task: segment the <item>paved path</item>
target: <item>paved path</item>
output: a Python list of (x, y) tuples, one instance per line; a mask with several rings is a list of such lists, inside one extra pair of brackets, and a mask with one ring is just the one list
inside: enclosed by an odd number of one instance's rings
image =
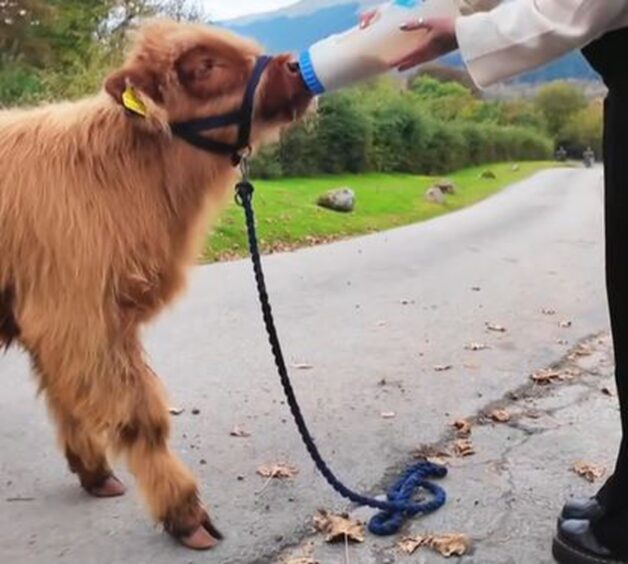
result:
[[(602, 177), (600, 169), (545, 171), (474, 207), (429, 222), (363, 238), (267, 258), (268, 281), (289, 362), (311, 364), (313, 369), (292, 371), (298, 394), (322, 451), (342, 478), (358, 489), (380, 493), (388, 475), (404, 465), (418, 446), (447, 440), (452, 419), (475, 416), (529, 382), (530, 373), (560, 360), (581, 340), (607, 328), (602, 273)], [(88, 500), (74, 483), (56, 449), (41, 401), (36, 401), (26, 359), (14, 350), (0, 360), (3, 388), (0, 399), (0, 561), (38, 563), (180, 562), (263, 563), (301, 553), (309, 541), (310, 519), (317, 508), (347, 509), (316, 473), (306, 455), (284, 404), (262, 327), (248, 262), (234, 262), (196, 269), (187, 296), (147, 333), (147, 345), (156, 370), (166, 382), (174, 404), (186, 410), (174, 420), (174, 447), (201, 478), (205, 496), (228, 539), (212, 554), (198, 555), (181, 551), (151, 525), (137, 501), (134, 486), (123, 500)], [(411, 530), (461, 530), (476, 538), (476, 553), (464, 561), (488, 564), (545, 562), (554, 517), (563, 495), (588, 489), (567, 470), (574, 458), (590, 456), (610, 462), (616, 439), (614, 399), (597, 393), (597, 378), (607, 381), (611, 362), (594, 356), (599, 376), (586, 375), (549, 390), (508, 409), (525, 413), (538, 400), (543, 417), (520, 425), (478, 427), (474, 434), (478, 455), (456, 462), (446, 483), (452, 501), (436, 515), (414, 523)], [(404, 562), (393, 549), (394, 540), (368, 538), (364, 546), (350, 549), (351, 562)], [(296, 480), (267, 484), (254, 473), (258, 465), (280, 461), (292, 463), (301, 470)], [(344, 549), (321, 546), (313, 536), (315, 556), (324, 564), (345, 561)], [(564, 405), (567, 422), (546, 433), (531, 433), (541, 424), (550, 429), (556, 405)], [(229, 436), (235, 424), (252, 433), (248, 439)], [(507, 327), (505, 334), (485, 330), (487, 321)], [(473, 341), (490, 347), (475, 353), (464, 348)], [(423, 552), (418, 561), (439, 562), (439, 558)], [(433, 366), (452, 365), (452, 370), (436, 372)], [(594, 341), (605, 356), (609, 344)], [(393, 419), (382, 419), (381, 412), (396, 412)], [(590, 416), (601, 405), (606, 416)], [(521, 506), (520, 518), (511, 513)]]

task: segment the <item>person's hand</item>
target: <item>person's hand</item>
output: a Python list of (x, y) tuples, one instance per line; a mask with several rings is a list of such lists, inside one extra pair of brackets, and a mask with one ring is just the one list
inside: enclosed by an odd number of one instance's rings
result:
[(366, 12), (360, 15), (359, 24), (359, 29), (365, 29), (375, 22), (379, 16), (379, 10), (375, 9)]
[(422, 36), (413, 52), (401, 59), (392, 63), (392, 68), (396, 68), (400, 71), (408, 70), (416, 66), (433, 60), (456, 50), (458, 46), (455, 29), (455, 18), (430, 18), (404, 24), (401, 28), (404, 31), (414, 31), (423, 30), (427, 33)]

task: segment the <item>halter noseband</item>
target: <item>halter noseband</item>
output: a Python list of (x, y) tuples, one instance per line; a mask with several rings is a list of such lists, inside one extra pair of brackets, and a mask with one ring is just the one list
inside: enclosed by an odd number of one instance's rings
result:
[[(271, 56), (261, 56), (257, 60), (247, 85), (242, 104), (239, 110), (230, 113), (171, 124), (171, 129), (174, 134), (199, 149), (209, 152), (230, 155), (234, 166), (238, 165), (242, 159), (243, 152), (250, 148), (250, 140), (252, 128), (255, 94), (264, 72), (272, 60)], [(206, 138), (201, 133), (234, 125), (238, 126), (238, 135), (236, 143), (231, 144)]]

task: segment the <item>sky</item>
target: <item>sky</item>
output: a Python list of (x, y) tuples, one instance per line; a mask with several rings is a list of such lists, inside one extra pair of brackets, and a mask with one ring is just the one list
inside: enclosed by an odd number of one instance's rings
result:
[(206, 7), (207, 11), (212, 19), (220, 20), (233, 18), (250, 14), (269, 11), (296, 3), (297, 0), (202, 0)]

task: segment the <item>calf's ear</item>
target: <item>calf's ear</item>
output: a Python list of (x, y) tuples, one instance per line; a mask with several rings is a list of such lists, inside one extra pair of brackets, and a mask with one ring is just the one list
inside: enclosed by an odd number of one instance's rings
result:
[(163, 99), (157, 78), (154, 73), (138, 67), (128, 67), (120, 70), (116, 71), (106, 78), (104, 87), (106, 91), (116, 102), (125, 107), (130, 111), (142, 115), (143, 112), (147, 111), (146, 102), (153, 102), (149, 105), (158, 105), (163, 103)]

